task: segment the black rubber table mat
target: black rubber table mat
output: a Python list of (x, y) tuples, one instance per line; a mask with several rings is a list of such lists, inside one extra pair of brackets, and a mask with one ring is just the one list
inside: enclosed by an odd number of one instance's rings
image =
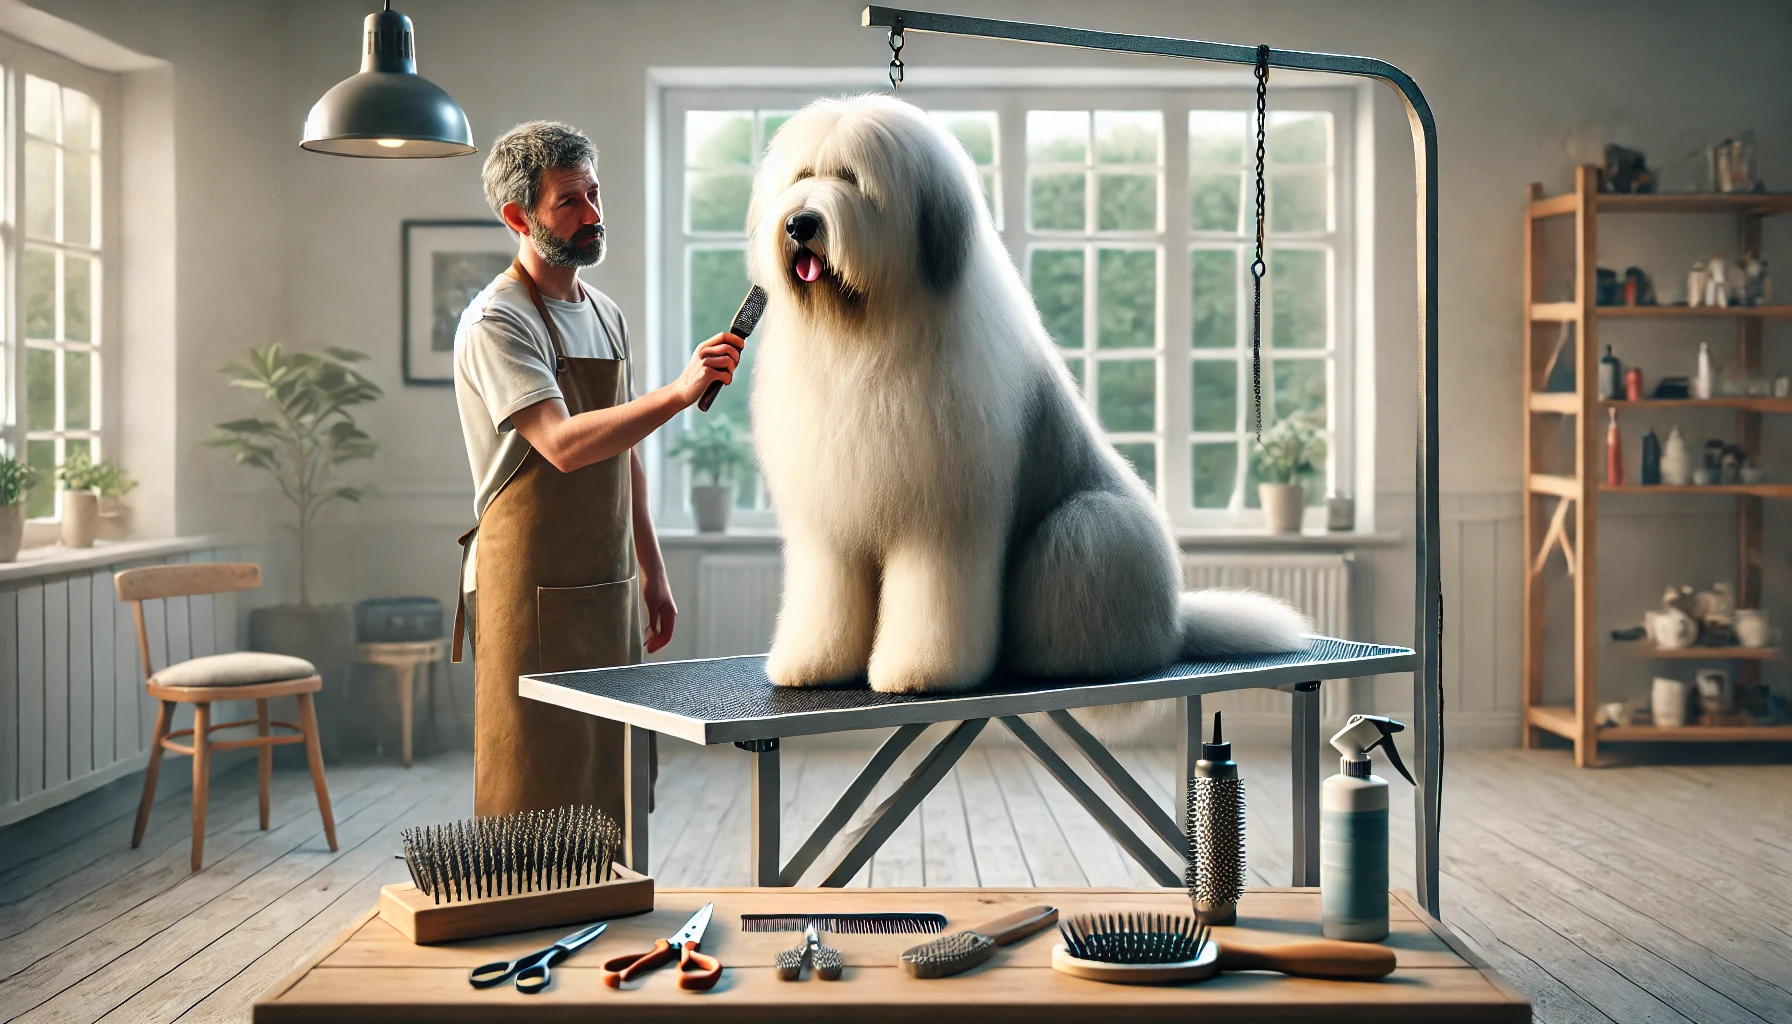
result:
[(706, 744), (1017, 714), (1413, 670), (1415, 654), (1408, 648), (1316, 637), (1305, 652), (1177, 663), (1155, 673), (1124, 680), (1046, 679), (999, 673), (972, 690), (949, 694), (887, 694), (870, 690), (862, 680), (826, 688), (787, 688), (774, 685), (765, 674), (765, 655), (661, 663), (524, 676), (520, 692), (525, 696)]

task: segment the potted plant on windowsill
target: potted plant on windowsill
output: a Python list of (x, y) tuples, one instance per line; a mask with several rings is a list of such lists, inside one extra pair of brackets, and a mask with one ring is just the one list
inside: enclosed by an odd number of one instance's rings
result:
[(692, 473), (691, 499), (700, 533), (719, 533), (726, 531), (735, 491), (734, 482), (736, 470), (751, 464), (751, 449), (732, 419), (720, 415), (696, 418), (695, 422), (676, 438), (669, 450), (688, 464)]
[(103, 461), (96, 468), (97, 473), (94, 485), (98, 493), (98, 540), (117, 541), (125, 539), (130, 534), (132, 510), (123, 500), (125, 495), (136, 488), (137, 482), (117, 464)]
[(28, 493), (35, 480), (35, 472), (30, 466), (7, 454), (0, 453), (0, 562), (9, 562), (15, 560), (22, 543)]
[(57, 471), (64, 490), (60, 520), (61, 543), (68, 548), (90, 548), (97, 536), (99, 523), (99, 495), (97, 485), (102, 475), (100, 468), (91, 461), (91, 456), (85, 448), (71, 448)]
[(1259, 499), (1269, 532), (1278, 534), (1299, 533), (1305, 506), (1305, 493), (1299, 478), (1316, 471), (1326, 457), (1326, 439), (1306, 415), (1296, 415), (1280, 420), (1264, 432), (1253, 453), (1253, 462), (1260, 481), (1258, 485)]
[(291, 352), (277, 343), (249, 350), (243, 362), (224, 366), (233, 386), (259, 393), (266, 401), (270, 416), (239, 419), (217, 424), (206, 444), (229, 451), (239, 464), (270, 473), (290, 507), (297, 540), (299, 604), (254, 608), (250, 621), (250, 647), (255, 650), (293, 655), (312, 661), (324, 683), (318, 706), (329, 723), (322, 736), (331, 752), (355, 745), (354, 738), (372, 736), (368, 724), (349, 712), (346, 689), (353, 669), (354, 622), (351, 603), (312, 604), (310, 565), (319, 513), (333, 501), (359, 501), (361, 491), (340, 481), (339, 470), (345, 463), (373, 457), (378, 445), (357, 425), (352, 408), (381, 398), (383, 391), (354, 367), (366, 354), (333, 346), (320, 353)]

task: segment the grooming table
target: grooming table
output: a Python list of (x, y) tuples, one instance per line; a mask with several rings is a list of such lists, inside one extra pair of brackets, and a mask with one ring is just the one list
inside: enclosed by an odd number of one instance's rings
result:
[[(1176, 699), (1180, 708), (1178, 769), (1171, 792), (1182, 792), (1201, 748), (1201, 695), (1248, 688), (1274, 688), (1292, 693), (1293, 885), (1319, 884), (1319, 682), (1417, 669), (1413, 649), (1315, 637), (1305, 652), (1174, 664), (1159, 672), (1127, 680), (1077, 681), (997, 675), (972, 692), (933, 695), (884, 694), (865, 688), (782, 688), (766, 677), (764, 656), (672, 662), (525, 676), (518, 683), (522, 696), (626, 724), (625, 853), (629, 867), (648, 873), (649, 732), (656, 732), (704, 745), (732, 742), (752, 755), (751, 876), (760, 886), (795, 886), (840, 833), (901, 754), (933, 723), (958, 723), (914, 767), (905, 781), (856, 828), (843, 853), (825, 869), (822, 886), (844, 886), (945, 775), (991, 719), (999, 721), (1161, 886), (1182, 886), (1184, 861), (1167, 864), (1020, 715), (1043, 712), (1113, 791), (1171, 850), (1187, 854), (1181, 814), (1170, 815), (1070, 713), (1070, 709), (1145, 700)], [(786, 737), (882, 728), (895, 728), (789, 862), (781, 862), (779, 741)], [(1428, 723), (1417, 723), (1419, 750), (1437, 749), (1425, 743)], [(1427, 848), (1422, 815), (1418, 848)]]
[[(1050, 929), (998, 950), (990, 961), (961, 975), (937, 980), (912, 979), (897, 966), (900, 952), (929, 936), (824, 933), (824, 941), (841, 950), (847, 967), (840, 981), (780, 981), (772, 965), (775, 953), (801, 943), (797, 933), (742, 933), (738, 919), (742, 913), (938, 911), (947, 916), (951, 933), (1026, 906), (1047, 902), (1066, 914), (1096, 911), (1189, 912), (1187, 895), (1118, 889), (661, 889), (653, 913), (615, 920), (605, 935), (553, 968), (550, 988), (528, 997), (508, 985), (476, 991), (466, 981), (472, 967), (541, 948), (571, 929), (565, 927), (437, 946), (413, 946), (371, 911), (255, 1002), (252, 1019), (259, 1024), (280, 1022), (469, 1021), (852, 1021), (856, 1024), (919, 1020), (1085, 1024), (1104, 1021), (1413, 1022), (1451, 1021), (1457, 1024), (1518, 1024), (1531, 1021), (1530, 1004), (1403, 891), (1391, 894), (1389, 947), (1396, 951), (1397, 971), (1380, 981), (1348, 982), (1293, 978), (1262, 972), (1226, 973), (1201, 983), (1159, 987), (1112, 985), (1070, 977), (1050, 968), (1050, 949), (1059, 939)], [(607, 957), (648, 948), (709, 900), (717, 906), (702, 947), (725, 965), (721, 982), (708, 994), (677, 990), (673, 970), (658, 970), (624, 992), (603, 987), (598, 967)], [(1247, 890), (1239, 904), (1239, 927), (1214, 929), (1215, 940), (1275, 943), (1319, 936), (1320, 894), (1314, 889)]]

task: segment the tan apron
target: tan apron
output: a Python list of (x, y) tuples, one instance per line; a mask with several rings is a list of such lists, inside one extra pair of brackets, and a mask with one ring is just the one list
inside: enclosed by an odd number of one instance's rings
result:
[[(457, 619), (455, 661), (460, 660), (461, 624), (471, 625), (475, 663), (475, 814), (494, 815), (574, 804), (594, 804), (621, 822), (624, 809), (624, 728), (620, 723), (520, 697), (517, 678), (526, 674), (636, 664), (643, 656), (631, 514), (630, 452), (565, 474), (532, 449), (460, 542), (467, 546), (477, 534), (475, 601), (463, 600)], [(556, 324), (525, 268), (512, 264), (546, 326), (556, 357), (556, 379), (571, 415), (625, 403), (627, 359), (567, 358)]]

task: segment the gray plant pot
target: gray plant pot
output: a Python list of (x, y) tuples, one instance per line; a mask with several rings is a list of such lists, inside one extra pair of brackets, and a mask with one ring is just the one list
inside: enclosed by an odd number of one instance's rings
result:
[(735, 490), (731, 485), (706, 485), (692, 487), (692, 502), (695, 512), (698, 531), (704, 533), (726, 533)]
[(14, 561), (21, 547), (24, 527), (26, 506), (24, 500), (12, 505), (0, 506), (0, 562)]
[[(322, 691), (314, 696), (325, 757), (373, 750), (375, 737), (364, 694), (354, 686), (354, 606), (347, 604), (321, 604), (317, 605), (281, 605), (253, 609), (250, 616), (249, 649), (301, 657), (313, 663), (322, 679)], [(301, 744), (274, 747), (276, 758), (283, 767), (299, 767), (305, 765), (305, 754)], [(273, 716), (296, 722), (294, 706), (290, 714)]]

